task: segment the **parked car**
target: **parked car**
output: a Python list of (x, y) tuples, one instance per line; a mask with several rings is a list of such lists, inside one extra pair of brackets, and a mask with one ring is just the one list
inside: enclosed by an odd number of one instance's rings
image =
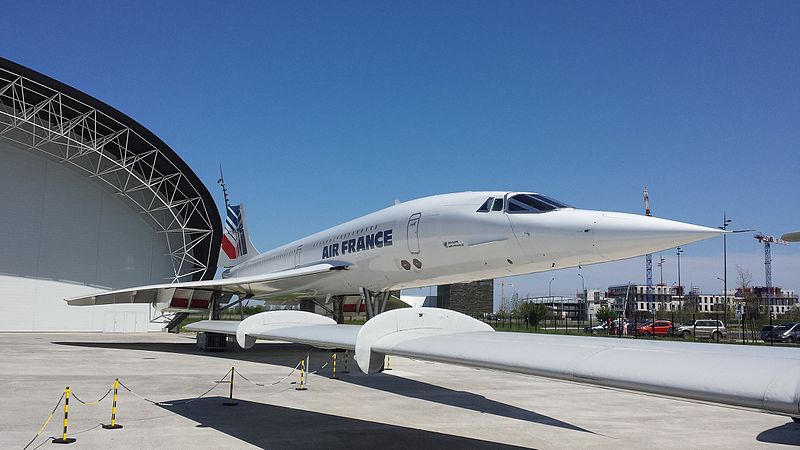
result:
[(760, 335), (761, 340), (765, 342), (769, 342), (770, 338), (770, 331), (775, 327), (767, 325), (763, 326), (761, 330)]
[(718, 342), (727, 337), (727, 331), (723, 322), (718, 320), (696, 320), (685, 323), (674, 329), (674, 334), (683, 338), (687, 339), (693, 336), (696, 338), (709, 338), (717, 342)]
[(663, 320), (656, 320), (655, 323), (651, 322), (644, 323), (637, 326), (637, 334), (644, 336), (649, 336), (653, 335), (658, 336), (665, 336), (669, 334), (673, 326), (672, 322)]
[(597, 324), (593, 326), (588, 326), (584, 327), (584, 332), (591, 334), (607, 334), (608, 332), (608, 325), (604, 322)]
[(796, 323), (787, 323), (778, 325), (772, 328), (771, 332), (768, 332), (766, 337), (765, 342), (769, 342), (770, 338), (775, 342), (797, 342), (798, 335), (800, 332), (800, 324)]

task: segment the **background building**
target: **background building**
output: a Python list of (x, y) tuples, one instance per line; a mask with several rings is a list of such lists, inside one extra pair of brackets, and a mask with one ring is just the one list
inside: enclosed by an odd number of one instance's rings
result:
[(792, 290), (785, 290), (779, 287), (773, 287), (770, 296), (766, 287), (762, 286), (756, 286), (745, 290), (739, 289), (736, 290), (736, 297), (737, 303), (736, 307), (737, 315), (741, 314), (746, 310), (748, 298), (760, 311), (766, 311), (768, 305), (771, 312), (776, 315), (789, 313), (794, 309), (800, 308), (800, 302), (796, 293)]
[(661, 311), (674, 311), (680, 309), (680, 303), (682, 288), (678, 286), (668, 286), (661, 284), (652, 286), (653, 290), (652, 303), (648, 303), (647, 292), (647, 286), (639, 284), (621, 285), (609, 286), (605, 296), (614, 299), (614, 309), (619, 313), (626, 311), (653, 311), (654, 308)]
[(493, 302), (494, 280), (483, 280), (469, 283), (461, 283), (446, 285), (441, 285), (437, 287), (437, 307), (449, 309), (471, 315), (493, 312)]
[(119, 305), (103, 307), (68, 307), (63, 299), (99, 290), (176, 281), (208, 279), (215, 276), (221, 226), (218, 211), (207, 189), (174, 151), (144, 127), (117, 110), (73, 88), (0, 57), (0, 177), (2, 224), (0, 267), (0, 331), (143, 331), (153, 328), (151, 321), (164, 322), (166, 317), (157, 318), (147, 305)]

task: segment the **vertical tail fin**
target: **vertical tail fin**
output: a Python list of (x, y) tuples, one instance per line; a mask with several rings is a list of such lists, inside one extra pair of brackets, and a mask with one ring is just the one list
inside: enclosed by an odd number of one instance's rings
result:
[(247, 260), (258, 254), (250, 239), (243, 204), (238, 205), (226, 205), (226, 217), (220, 250), (219, 260), (218, 264), (224, 267), (231, 267)]
[(245, 216), (243, 204), (235, 205), (230, 205), (221, 165), (220, 166), (220, 177), (217, 183), (221, 185), (223, 191), (226, 214), (225, 222), (218, 261), (218, 265), (228, 268), (238, 264), (247, 260), (258, 254), (250, 239)]

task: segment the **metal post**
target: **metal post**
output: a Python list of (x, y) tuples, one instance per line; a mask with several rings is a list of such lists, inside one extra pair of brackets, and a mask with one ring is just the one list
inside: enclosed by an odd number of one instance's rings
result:
[(306, 368), (305, 363), (305, 359), (303, 359), (300, 363), (300, 383), (295, 389), (299, 391), (304, 391), (308, 389), (305, 385), (305, 370)]
[(66, 386), (65, 391), (65, 398), (64, 413), (63, 430), (62, 437), (54, 439), (50, 442), (60, 444), (68, 444), (76, 442), (76, 438), (67, 438), (68, 418), (68, 414), (69, 408), (68, 406), (70, 394), (70, 388)]
[(348, 351), (345, 351), (344, 356), (344, 370), (341, 371), (341, 373), (349, 373), (348, 366)]
[(384, 371), (388, 371), (392, 370), (390, 367), (390, 356), (388, 353), (386, 356), (386, 363), (384, 369)]
[(116, 422), (116, 413), (118, 394), (118, 389), (119, 383), (118, 379), (115, 379), (113, 387), (112, 411), (110, 424), (103, 424), (101, 428), (108, 429), (119, 429), (124, 427)]
[(231, 367), (230, 371), (229, 392), (229, 399), (223, 402), (223, 406), (233, 406), (238, 405), (238, 401), (233, 400), (234, 378), (235, 368)]
[(336, 370), (337, 368), (337, 353), (334, 352), (332, 358), (332, 372), (331, 379), (338, 379)]

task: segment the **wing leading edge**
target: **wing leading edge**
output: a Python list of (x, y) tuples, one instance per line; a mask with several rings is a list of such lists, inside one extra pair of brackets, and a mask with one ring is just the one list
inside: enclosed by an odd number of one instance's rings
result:
[(310, 266), (286, 270), (265, 275), (143, 286), (103, 292), (66, 299), (67, 303), (72, 306), (86, 306), (125, 303), (147, 303), (160, 304), (166, 308), (180, 309), (207, 308), (212, 293), (248, 295), (257, 299), (265, 299), (277, 296), (288, 296), (315, 295), (314, 285), (328, 277), (336, 276), (338, 271), (345, 269), (350, 265), (346, 263), (323, 263)]

